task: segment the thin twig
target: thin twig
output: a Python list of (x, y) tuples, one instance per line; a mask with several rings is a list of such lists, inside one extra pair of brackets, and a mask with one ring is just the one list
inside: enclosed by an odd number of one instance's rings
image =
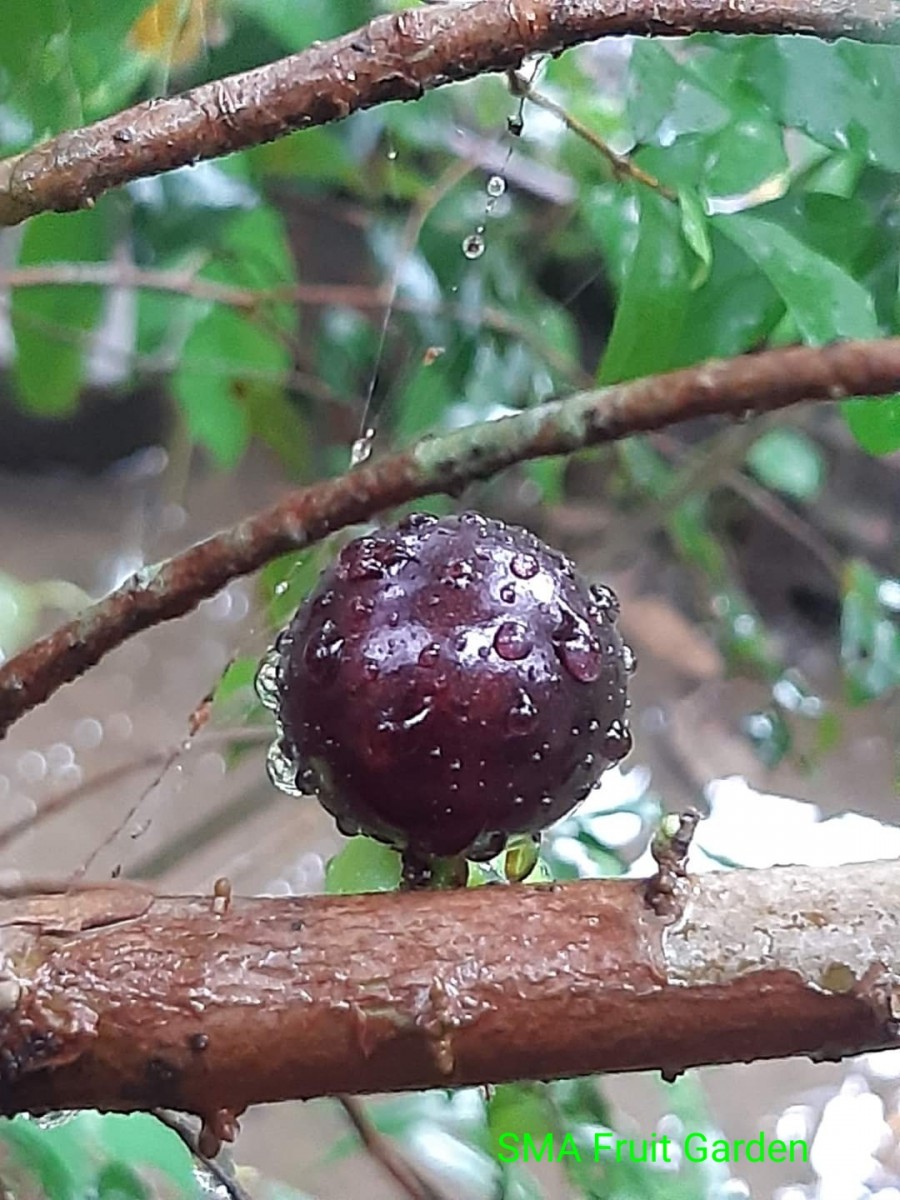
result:
[[(265, 305), (293, 303), (306, 307), (341, 307), (365, 311), (379, 311), (390, 307), (393, 311), (422, 316), (445, 316), (467, 325), (477, 323), (527, 343), (563, 376), (583, 386), (588, 382), (577, 374), (577, 366), (534, 330), (522, 324), (502, 310), (487, 306), (479, 310), (453, 303), (413, 300), (393, 293), (391, 285), (383, 286), (299, 283), (263, 289), (224, 285), (186, 271), (146, 269), (132, 264), (110, 261), (101, 263), (81, 262), (48, 263), (0, 271), (0, 306), (4, 306), (3, 291), (44, 286), (130, 288), (180, 295), (252, 313)], [(294, 371), (292, 381), (308, 389), (314, 382), (311, 377)], [(51, 336), (70, 334), (70, 330), (55, 328), (46, 323), (40, 327)], [(321, 398), (336, 403), (338, 398), (326, 391)], [(83, 333), (78, 333), (75, 340), (80, 344), (84, 339)], [(262, 377), (271, 378), (271, 372), (264, 372)]]
[(227, 1192), (231, 1200), (254, 1200), (250, 1194), (238, 1180), (213, 1159), (204, 1154), (199, 1148), (196, 1136), (189, 1121), (178, 1117), (165, 1109), (155, 1108), (151, 1112), (159, 1122), (171, 1130), (180, 1138), (191, 1154), (216, 1180)]
[(363, 465), (345, 475), (296, 490), (267, 509), (161, 563), (140, 570), (102, 600), (0, 666), (0, 736), (17, 719), (138, 632), (188, 612), (235, 578), (248, 574), (279, 555), (304, 548), (337, 531), (397, 505), (438, 492), (458, 494), (466, 485), (524, 460), (563, 454), (712, 414), (743, 417), (754, 412), (772, 412), (806, 400), (885, 395), (900, 390), (900, 337), (873, 341), (777, 349), (701, 365), (580, 394), (493, 421), (475, 424), (439, 437), (426, 438), (406, 450)]
[(627, 178), (653, 189), (669, 200), (677, 201), (677, 193), (651, 174), (638, 166), (627, 155), (619, 154), (593, 130), (544, 93), (538, 91), (520, 72), (510, 71), (508, 76), (513, 94), (526, 97), (531, 103), (554, 115), (571, 131), (599, 152), (607, 160), (616, 178)]
[(369, 1154), (389, 1173), (411, 1200), (444, 1200), (441, 1195), (397, 1150), (392, 1143), (377, 1130), (367, 1115), (361, 1102), (353, 1096), (341, 1095), (337, 1099)]

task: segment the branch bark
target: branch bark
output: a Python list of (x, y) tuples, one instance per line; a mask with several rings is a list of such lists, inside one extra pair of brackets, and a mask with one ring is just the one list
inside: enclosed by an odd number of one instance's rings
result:
[(154, 98), (87, 127), (68, 132), (0, 163), (0, 225), (14, 225), (43, 210), (67, 211), (90, 205), (104, 192), (122, 184), (342, 118), (385, 101), (417, 99), (426, 90), (488, 72), (518, 68), (527, 54), (559, 51), (576, 44), (608, 35), (678, 35), (701, 31), (741, 33), (806, 33), (828, 38), (844, 36), (873, 41), (896, 40), (900, 26), (894, 0), (669, 0), (475, 0), (467, 4), (441, 4), (378, 17), (361, 29), (264, 66), (202, 85), (174, 98)]
[(333, 532), (396, 505), (439, 492), (457, 493), (467, 484), (523, 460), (566, 453), (714, 413), (736, 417), (777, 410), (805, 400), (883, 395), (900, 390), (900, 337), (870, 342), (845, 342), (822, 347), (792, 347), (724, 360), (579, 394), (494, 421), (474, 425), (441, 437), (426, 438), (407, 450), (291, 493), (269, 508), (159, 564), (141, 569), (112, 593), (0, 666), (0, 739), (15, 720), (73, 680), (130, 637), (158, 623), (184, 615), (235, 578), (250, 573), (280, 554), (308, 547)]
[(9, 1113), (87, 1107), (116, 1110), (174, 1108), (218, 1122), (250, 1104), (315, 1096), (480, 1084), (508, 1080), (660, 1068), (669, 1077), (692, 1065), (804, 1054), (830, 1058), (896, 1045), (900, 962), (900, 877), (893, 862), (816, 869), (794, 867), (713, 873), (689, 880), (683, 917), (668, 925), (646, 906), (643, 882), (615, 880), (428, 893), (239, 900), (223, 913), (204, 898), (157, 898), (136, 888), (104, 888), (1, 902), (0, 916), (0, 1112)]

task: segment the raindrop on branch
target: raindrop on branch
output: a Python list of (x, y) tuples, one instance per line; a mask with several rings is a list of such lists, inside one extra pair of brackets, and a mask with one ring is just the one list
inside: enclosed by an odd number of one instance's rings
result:
[(366, 462), (371, 456), (375, 434), (374, 428), (367, 428), (361, 437), (355, 440), (351, 449), (350, 462), (350, 467), (353, 468)]

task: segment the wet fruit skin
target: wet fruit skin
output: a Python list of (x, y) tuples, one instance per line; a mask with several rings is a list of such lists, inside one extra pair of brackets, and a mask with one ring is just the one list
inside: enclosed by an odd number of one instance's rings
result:
[(589, 792), (605, 769), (628, 753), (632, 743), (625, 719), (627, 682), (633, 661), (615, 626), (618, 604), (609, 588), (587, 586), (567, 559), (525, 530), (471, 513), (441, 519), (417, 512), (398, 524), (348, 543), (279, 638), (274, 653), (274, 702), (281, 736), (276, 753), (282, 785), (316, 793), (345, 834), (365, 833), (393, 845), (414, 859), (461, 855), (482, 860), (501, 852), (509, 835), (535, 833), (566, 814)]

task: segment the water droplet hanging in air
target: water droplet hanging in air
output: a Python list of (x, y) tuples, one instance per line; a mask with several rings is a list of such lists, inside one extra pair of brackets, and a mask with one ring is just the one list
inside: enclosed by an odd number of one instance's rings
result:
[(392, 147), (387, 151), (387, 157), (390, 161), (394, 161), (397, 159), (398, 155), (396, 148)]
[(506, 187), (506, 182), (500, 175), (493, 175), (488, 179), (486, 187), (488, 195), (493, 198), (497, 198), (504, 194)]
[(479, 233), (474, 233), (467, 236), (462, 243), (462, 249), (464, 254), (467, 259), (474, 260), (480, 258), (483, 254), (485, 250), (485, 243), (483, 238)]

